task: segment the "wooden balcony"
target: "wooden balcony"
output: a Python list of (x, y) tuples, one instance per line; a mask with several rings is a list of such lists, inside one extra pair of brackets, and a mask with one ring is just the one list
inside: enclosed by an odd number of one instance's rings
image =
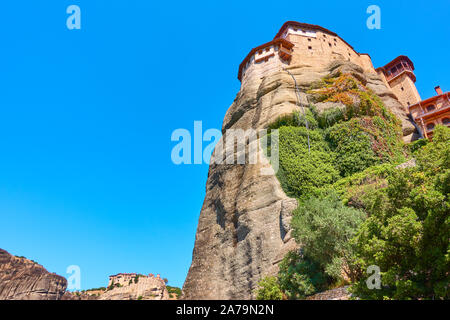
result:
[(389, 81), (390, 81), (395, 78), (401, 74), (405, 72), (407, 72), (412, 76), (414, 81), (415, 81), (415, 75), (414, 75), (412, 67), (405, 63), (404, 63), (397, 65), (394, 71), (389, 70), (389, 71), (386, 75), (386, 80)]
[(292, 56), (292, 50), (282, 47), (280, 47), (279, 50), (279, 55), (281, 59), (286, 60), (290, 60)]
[(424, 110), (422, 107), (418, 113), (417, 112), (416, 118), (431, 119), (429, 118), (439, 117), (439, 116), (447, 113), (450, 112), (450, 103), (445, 103), (439, 107), (432, 110)]

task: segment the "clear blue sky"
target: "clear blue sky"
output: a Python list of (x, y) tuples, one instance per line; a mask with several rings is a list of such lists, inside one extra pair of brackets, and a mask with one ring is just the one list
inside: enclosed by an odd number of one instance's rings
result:
[[(450, 90), (449, 39), (450, 30), (449, 17), (450, 1), (298, 1), (196, 1), (92, 0), (17, 0), (2, 3), (0, 14), (0, 198), (0, 247), (16, 255), (23, 255), (42, 264), (50, 271), (66, 276), (67, 265), (80, 265), (82, 289), (107, 285), (107, 276), (120, 272), (159, 273), (172, 285), (182, 286), (190, 264), (197, 223), (205, 192), (208, 165), (173, 165), (169, 154), (175, 143), (170, 140), (172, 130), (179, 128), (193, 129), (193, 120), (202, 120), (204, 129), (221, 127), (223, 116), (241, 86), (237, 78), (238, 65), (251, 48), (271, 40), (286, 19), (321, 25), (336, 32), (358, 51), (371, 54), (375, 67), (383, 65), (402, 53), (408, 55), (415, 64), (418, 90), (424, 99), (434, 95), (434, 86), (438, 84), (446, 91)], [(82, 13), (82, 30), (66, 29), (66, 7), (72, 4), (80, 5)], [(382, 30), (368, 30), (366, 8), (372, 4), (380, 5)]]

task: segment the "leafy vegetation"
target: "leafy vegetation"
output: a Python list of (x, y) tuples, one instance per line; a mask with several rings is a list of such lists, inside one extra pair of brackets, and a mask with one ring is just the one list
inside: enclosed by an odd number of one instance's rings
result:
[(339, 173), (333, 164), (335, 160), (335, 154), (331, 151), (322, 134), (315, 130), (309, 130), (309, 135), (311, 147), (311, 153), (308, 152), (308, 133), (305, 127), (280, 127), (279, 132), (280, 138), (279, 143), (280, 165), (277, 175), (285, 192), (290, 196), (300, 198), (316, 192), (322, 187), (336, 181), (339, 177)]
[[(345, 109), (335, 108), (319, 113), (313, 105), (306, 112), (309, 130), (306, 129), (305, 116), (296, 113), (279, 118), (268, 129), (279, 129), (279, 146), (280, 166), (277, 175), (284, 190), (289, 196), (304, 199), (312, 195), (317, 195), (322, 188), (330, 185), (342, 178), (364, 170), (374, 165), (385, 163), (400, 162), (405, 159), (404, 145), (401, 139), (401, 130), (400, 123), (392, 113), (386, 109), (379, 98), (350, 75), (341, 75), (336, 78), (326, 79), (323, 84), (325, 87), (312, 90), (315, 95), (319, 95), (319, 101), (345, 102)], [(310, 152), (308, 148), (308, 134), (309, 136)]]
[(180, 296), (182, 292), (181, 288), (169, 286), (166, 286), (167, 289), (169, 293), (173, 293), (177, 295), (178, 296)]
[(288, 253), (280, 264), (280, 270), (278, 274), (278, 278), (281, 288), (288, 299), (302, 299), (309, 295), (326, 288), (329, 280), (322, 272), (319, 264), (306, 257), (298, 252), (292, 251)]
[(275, 277), (265, 277), (258, 283), (259, 287), (256, 294), (256, 299), (259, 300), (282, 300), (284, 297), (283, 293), (281, 289), (277, 278)]
[(450, 228), (450, 205), (449, 201), (450, 179), (450, 128), (436, 127), (433, 141), (418, 150), (416, 155), (417, 163), (416, 167), (393, 171), (388, 177), (388, 187), (373, 191), (373, 196), (366, 199), (366, 206), (369, 217), (363, 224), (353, 242), (357, 247), (357, 256), (363, 270), (370, 265), (380, 266), (383, 289), (370, 291), (362, 280), (355, 285), (354, 291), (358, 296), (374, 299), (424, 299), (449, 298), (450, 248), (449, 244)]
[[(311, 105), (307, 113), (308, 131), (305, 118), (297, 113), (279, 118), (269, 129), (279, 129), (280, 142), (279, 146), (280, 166), (277, 176), (283, 189), (289, 196), (298, 198), (299, 206), (294, 212), (291, 223), (294, 238), (301, 246), (301, 252), (290, 252), (280, 264), (280, 270), (276, 277), (268, 277), (263, 279), (257, 292), (257, 299), (301, 299), (316, 292), (350, 281), (354, 296), (363, 299), (449, 299), (450, 267), (449, 247), (450, 229), (450, 206), (448, 196), (450, 185), (450, 128), (436, 126), (433, 141), (419, 140), (407, 146), (402, 142), (400, 122), (383, 104), (375, 94), (350, 75), (345, 74), (332, 78), (326, 78), (309, 91), (315, 102), (339, 102), (344, 106), (319, 112)], [(368, 289), (366, 269), (373, 264), (381, 269), (382, 289)], [(396, 166), (405, 161), (409, 155), (416, 159), (416, 166), (401, 169)], [(308, 153), (308, 134), (311, 148)]]
[(316, 198), (311, 198), (300, 205), (294, 212), (291, 224), (293, 229), (293, 236), (302, 247), (305, 255), (317, 264), (326, 275), (335, 280), (342, 280), (343, 272), (347, 278), (354, 280), (358, 274), (357, 268), (355, 268), (353, 258), (354, 254), (354, 250), (349, 240), (354, 236), (359, 225), (364, 221), (365, 215), (362, 211), (352, 208), (344, 206), (339, 200), (336, 195), (332, 194), (322, 199)]

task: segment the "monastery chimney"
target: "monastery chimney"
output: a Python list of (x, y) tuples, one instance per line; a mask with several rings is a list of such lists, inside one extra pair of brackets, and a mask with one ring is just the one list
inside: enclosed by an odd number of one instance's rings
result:
[(435, 89), (435, 90), (438, 95), (442, 95), (443, 93), (442, 88), (441, 90), (440, 86), (436, 86)]

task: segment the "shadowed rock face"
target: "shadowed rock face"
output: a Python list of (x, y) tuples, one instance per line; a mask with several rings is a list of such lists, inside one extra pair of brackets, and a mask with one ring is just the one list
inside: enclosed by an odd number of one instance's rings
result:
[(64, 277), (48, 272), (44, 267), (25, 258), (15, 257), (4, 250), (0, 249), (0, 300), (57, 300), (61, 299), (65, 292), (68, 283)]
[[(262, 175), (260, 168), (271, 168), (267, 162), (254, 165), (244, 165), (210, 164), (206, 188), (206, 194), (199, 219), (191, 267), (183, 287), (183, 299), (252, 299), (258, 282), (263, 277), (277, 272), (278, 264), (287, 252), (297, 246), (291, 236), (289, 224), (291, 213), (297, 204), (295, 199), (287, 197), (283, 191), (275, 175)], [(222, 130), (235, 129), (264, 129), (279, 117), (298, 110), (293, 79), (283, 70), (259, 79), (249, 80), (239, 93), (225, 115)], [(350, 73), (378, 95), (384, 103), (402, 122), (404, 136), (412, 135), (414, 127), (408, 120), (405, 110), (392, 92), (375, 73), (364, 73), (361, 67), (346, 61), (335, 61), (324, 69), (317, 68), (306, 65), (294, 65), (289, 68), (302, 92), (306, 92), (313, 82), (338, 72)], [(337, 105), (326, 103), (316, 107), (321, 111)], [(303, 93), (301, 99), (306, 101), (308, 95)]]

